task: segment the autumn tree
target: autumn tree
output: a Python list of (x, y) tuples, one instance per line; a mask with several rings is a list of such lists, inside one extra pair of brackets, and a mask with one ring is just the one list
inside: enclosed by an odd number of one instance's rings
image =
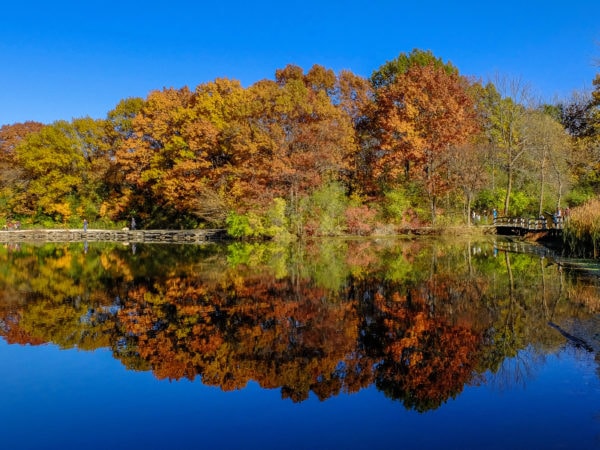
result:
[(431, 66), (444, 71), (447, 75), (458, 74), (458, 69), (453, 66), (451, 62), (445, 62), (440, 58), (436, 57), (430, 50), (425, 51), (418, 49), (413, 49), (409, 54), (401, 53), (394, 59), (383, 64), (381, 67), (374, 71), (370, 78), (371, 83), (376, 90), (394, 83), (399, 76), (406, 73), (410, 67), (416, 66), (423, 67)]
[[(29, 134), (39, 132), (44, 125), (38, 122), (29, 121), (24, 123), (17, 123), (10, 125), (5, 125), (0, 128), (0, 203), (6, 206), (17, 203), (14, 198), (17, 189), (23, 177), (23, 171), (16, 159), (16, 148), (21, 141)], [(12, 213), (12, 210), (7, 213)]]
[(350, 174), (351, 187), (354, 191), (372, 195), (376, 190), (373, 174), (373, 166), (377, 152), (375, 144), (376, 139), (373, 133), (373, 124), (375, 115), (374, 90), (369, 80), (344, 69), (338, 74), (336, 92), (332, 101), (347, 114), (352, 121), (355, 137), (355, 142), (357, 146), (356, 152), (351, 160), (353, 161)]
[(411, 65), (406, 72), (397, 75), (393, 82), (378, 89), (376, 94), (377, 112), (377, 127), (379, 134), (381, 153), (375, 164), (375, 172), (383, 186), (394, 186), (401, 182), (415, 181), (420, 183), (429, 201), (431, 220), (435, 223), (437, 203), (439, 198), (452, 187), (446, 173), (451, 148), (463, 143), (477, 131), (477, 121), (472, 99), (466, 92), (467, 82), (457, 74), (432, 65)]
[(107, 133), (113, 143), (119, 139), (119, 138), (124, 139), (131, 137), (134, 132), (133, 125), (133, 120), (143, 107), (145, 102), (142, 98), (136, 97), (132, 97), (121, 100), (112, 110), (107, 113), (106, 126), (107, 124)]
[(106, 136), (108, 143), (108, 156), (109, 162), (104, 181), (106, 194), (100, 207), (100, 215), (111, 220), (116, 220), (124, 205), (124, 193), (129, 192), (128, 184), (125, 180), (125, 174), (117, 162), (116, 155), (125, 140), (132, 138), (134, 133), (133, 128), (133, 120), (140, 111), (144, 104), (144, 100), (140, 98), (135, 97), (121, 100), (114, 108), (108, 112), (105, 122)]
[(28, 134), (40, 131), (45, 126), (41, 123), (32, 121), (21, 123), (17, 123), (0, 127), (0, 157), (3, 163), (12, 161), (14, 157), (16, 147)]
[(592, 93), (592, 102), (591, 104), (593, 109), (591, 122), (592, 120), (594, 128), (596, 134), (600, 133), (600, 81), (600, 73), (598, 73), (593, 81), (594, 89)]
[[(338, 180), (351, 169), (356, 148), (352, 123), (349, 117), (343, 109), (333, 104), (329, 95), (335, 84), (334, 74), (314, 65), (304, 77), (303, 73), (291, 65), (276, 74), (276, 81), (279, 87), (274, 104), (265, 111), (268, 116), (277, 118), (270, 130), (275, 139), (271, 166), (274, 177), (274, 185), (281, 195), (288, 199), (292, 213), (298, 213), (299, 199), (330, 180)], [(323, 80), (315, 83), (315, 79)]]
[(109, 195), (108, 181), (114, 159), (113, 142), (110, 138), (107, 125), (105, 120), (86, 117), (72, 120), (73, 133), (72, 137), (84, 160), (85, 168), (82, 174), (81, 185), (78, 190), (78, 213), (86, 217), (95, 218), (101, 216), (101, 204)]
[(562, 113), (561, 121), (572, 138), (574, 149), (571, 160), (573, 171), (577, 181), (570, 198), (571, 204), (579, 204), (600, 193), (600, 73), (593, 81), (594, 88), (590, 94), (575, 94), (567, 101), (559, 105)]
[(75, 120), (71, 123), (64, 121), (58, 121), (44, 127), (38, 132), (27, 135), (16, 148), (17, 160), (23, 170), (23, 179), (12, 205), (13, 209), (21, 214), (34, 215), (41, 220), (48, 218), (60, 222), (68, 221), (73, 216), (95, 211), (99, 202), (95, 194), (104, 177), (107, 157), (103, 122), (87, 118)]
[[(231, 122), (222, 148), (227, 148), (231, 157), (221, 171), (228, 176), (219, 178), (228, 181), (228, 190), (234, 211), (239, 214), (255, 213), (264, 214), (274, 203), (277, 197), (285, 201), (287, 215), (292, 221), (295, 233), (302, 234), (304, 226), (304, 211), (301, 203), (315, 190), (332, 181), (351, 179), (354, 166), (354, 156), (357, 147), (351, 119), (343, 108), (350, 107), (348, 99), (338, 96), (336, 76), (332, 71), (316, 65), (305, 74), (302, 68), (291, 65), (277, 71), (275, 80), (261, 80), (248, 88), (246, 102), (235, 109), (244, 113)], [(349, 87), (346, 92), (351, 95)]]
[(187, 88), (153, 91), (145, 101), (139, 111), (131, 121), (131, 130), (116, 151), (116, 162), (118, 170), (123, 176), (124, 183), (118, 201), (113, 201), (112, 216), (122, 218), (133, 213), (140, 214), (147, 223), (156, 223), (173, 222), (178, 215), (184, 216), (194, 209), (198, 200), (198, 194), (207, 183), (207, 173), (211, 166), (209, 155), (215, 149), (218, 130), (206, 117), (197, 113), (194, 109), (196, 95)]

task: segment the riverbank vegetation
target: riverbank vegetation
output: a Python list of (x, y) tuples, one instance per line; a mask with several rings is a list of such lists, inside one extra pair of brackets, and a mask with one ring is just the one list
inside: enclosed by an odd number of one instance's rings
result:
[(600, 249), (600, 199), (595, 198), (574, 209), (569, 215), (569, 219), (565, 223), (565, 227), (563, 233), (564, 240), (568, 247), (570, 253), (580, 256), (598, 258)]
[(334, 72), (317, 64), (306, 71), (292, 64), (276, 71), (274, 79), (261, 80), (245, 88), (236, 80), (221, 78), (191, 88), (167, 88), (150, 92), (146, 98), (124, 98), (103, 119), (79, 118), (46, 124), (31, 122), (3, 125), (0, 131), (0, 222), (19, 221), (24, 227), (80, 226), (85, 217), (92, 226), (121, 227), (135, 217), (140, 227), (174, 228), (226, 227), (234, 237), (276, 237), (286, 239), (314, 235), (359, 235), (388, 234), (425, 225), (439, 227), (489, 222), (493, 208), (501, 214), (537, 216), (564, 206), (576, 207), (600, 193), (600, 74), (594, 82), (595, 90), (554, 104), (539, 104), (521, 82), (499, 78), (485, 83), (460, 74), (458, 68), (427, 51), (414, 50), (382, 65), (367, 79), (348, 71)]

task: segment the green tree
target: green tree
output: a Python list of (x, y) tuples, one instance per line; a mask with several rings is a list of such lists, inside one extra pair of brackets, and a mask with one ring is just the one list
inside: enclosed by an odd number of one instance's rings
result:
[(509, 214), (511, 196), (518, 166), (526, 149), (523, 145), (522, 134), (523, 121), (526, 114), (526, 108), (524, 104), (529, 98), (528, 88), (518, 79), (510, 80), (498, 77), (493, 85), (488, 85), (486, 103), (488, 122), (487, 131), (489, 139), (494, 149), (495, 156), (494, 160), (498, 162), (506, 177), (506, 183), (503, 215)]
[(550, 206), (548, 199), (552, 199), (553, 204), (550, 209), (554, 210), (560, 206), (569, 183), (568, 159), (570, 155), (570, 143), (566, 131), (560, 123), (545, 112), (538, 110), (528, 111), (524, 117), (523, 130), (523, 145), (527, 152), (528, 162), (530, 166), (527, 173), (536, 178), (534, 182), (538, 196), (538, 216), (542, 214), (545, 206)]
[(413, 49), (409, 54), (401, 53), (394, 59), (385, 63), (380, 67), (374, 71), (370, 78), (373, 87), (377, 90), (386, 86), (393, 84), (399, 76), (406, 73), (411, 67), (416, 66), (422, 67), (431, 66), (444, 71), (448, 75), (458, 75), (458, 69), (449, 62), (445, 62), (440, 58), (436, 57), (431, 51), (427, 50)]

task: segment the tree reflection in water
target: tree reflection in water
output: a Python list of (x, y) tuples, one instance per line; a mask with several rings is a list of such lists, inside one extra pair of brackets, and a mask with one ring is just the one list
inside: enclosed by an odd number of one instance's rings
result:
[(139, 245), (134, 253), (122, 246), (93, 244), (84, 251), (81, 245), (56, 245), (8, 247), (1, 251), (0, 332), (7, 342), (34, 345), (51, 342), (65, 348), (111, 348), (115, 357), (131, 370), (151, 370), (158, 379), (197, 379), (225, 390), (241, 389), (252, 379), (265, 388), (279, 388), (283, 397), (302, 402), (312, 391), (321, 401), (341, 393), (351, 393), (373, 384), (386, 395), (419, 412), (433, 409), (461, 393), (465, 385), (486, 382), (508, 385), (525, 381), (530, 375), (530, 362), (573, 342), (564, 333), (577, 336), (599, 354), (598, 312), (600, 303), (597, 279), (566, 270), (550, 258), (498, 251), (493, 240), (444, 242), (436, 240), (381, 241), (325, 240), (302, 246), (280, 247), (273, 243), (194, 246), (163, 246)]

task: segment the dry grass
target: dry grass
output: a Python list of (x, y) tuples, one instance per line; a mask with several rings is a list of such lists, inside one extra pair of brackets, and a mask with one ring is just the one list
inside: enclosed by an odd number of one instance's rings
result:
[(569, 215), (568, 219), (565, 223), (564, 236), (565, 241), (572, 251), (583, 256), (589, 256), (590, 252), (594, 258), (598, 257), (598, 249), (600, 242), (600, 198), (590, 200), (581, 206), (572, 209)]

